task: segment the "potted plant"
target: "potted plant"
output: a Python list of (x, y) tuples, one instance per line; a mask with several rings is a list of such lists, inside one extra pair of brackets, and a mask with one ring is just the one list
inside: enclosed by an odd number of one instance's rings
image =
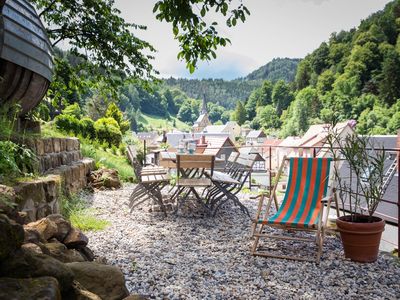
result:
[(383, 183), (385, 172), (384, 166), (385, 158), (385, 150), (375, 148), (368, 136), (360, 136), (354, 133), (342, 137), (335, 132), (331, 132), (328, 136), (328, 143), (330, 147), (330, 151), (334, 159), (342, 162), (347, 168), (340, 168), (340, 164), (335, 164), (334, 170), (336, 182), (336, 192), (342, 202), (342, 206), (344, 215), (340, 216), (336, 221), (337, 228), (340, 233), (346, 257), (358, 262), (372, 262), (377, 259), (382, 232), (384, 231), (385, 223), (380, 217), (373, 216), (384, 194)]

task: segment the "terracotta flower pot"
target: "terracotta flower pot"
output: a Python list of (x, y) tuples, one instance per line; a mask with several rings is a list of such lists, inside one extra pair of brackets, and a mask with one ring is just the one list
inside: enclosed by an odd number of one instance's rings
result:
[(377, 217), (372, 217), (373, 222), (368, 223), (369, 216), (359, 215), (356, 222), (351, 222), (351, 216), (343, 216), (338, 218), (336, 222), (338, 229), (340, 233), (345, 253), (345, 257), (358, 262), (373, 262), (377, 260), (382, 232), (384, 231), (385, 221)]

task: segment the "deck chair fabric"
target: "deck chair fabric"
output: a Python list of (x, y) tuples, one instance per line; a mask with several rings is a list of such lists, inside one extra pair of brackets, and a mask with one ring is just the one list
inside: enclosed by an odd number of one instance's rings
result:
[[(267, 256), (281, 258), (304, 260), (314, 260), (319, 263), (321, 254), (326, 223), (328, 216), (331, 196), (327, 197), (328, 185), (330, 177), (330, 166), (332, 162), (332, 158), (289, 158), (289, 175), (287, 187), (284, 198), (276, 213), (270, 217), (268, 216), (272, 200), (275, 200), (275, 193), (278, 179), (269, 197), (264, 217), (260, 218), (262, 206), (265, 196), (261, 197), (253, 230), (253, 235), (255, 239), (252, 251), (253, 255)], [(274, 255), (270, 253), (257, 250), (260, 238), (270, 238), (317, 242), (317, 252), (316, 259), (309, 259), (302, 257), (279, 255)], [(286, 230), (294, 229), (297, 230), (312, 231), (316, 234), (315, 239), (287, 237), (279, 235), (275, 235), (263, 234), (264, 227), (268, 226), (277, 227)], [(327, 200), (327, 209), (325, 222), (322, 221), (325, 200)], [(282, 174), (283, 165), (287, 159), (285, 158), (278, 173), (278, 178)], [(257, 225), (260, 225), (257, 231)]]
[(330, 165), (331, 159), (311, 158), (290, 158), (290, 174), (288, 184), (282, 204), (276, 214), (266, 220), (260, 219), (259, 223), (277, 224), (295, 227), (316, 228), (318, 224), (322, 204), (320, 200), (326, 196), (330, 171)]

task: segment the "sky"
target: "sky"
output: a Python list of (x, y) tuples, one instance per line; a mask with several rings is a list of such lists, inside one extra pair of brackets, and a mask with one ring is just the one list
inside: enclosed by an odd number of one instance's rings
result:
[[(177, 78), (220, 78), (229, 80), (245, 76), (275, 58), (281, 57), (302, 58), (315, 49), (324, 41), (328, 40), (331, 33), (350, 29), (359, 25), (360, 21), (376, 11), (383, 9), (388, 0), (242, 0), (251, 13), (244, 24), (240, 22), (237, 26), (230, 28), (223, 26), (218, 27), (219, 33), (231, 40), (232, 44), (217, 50), (217, 59), (207, 62), (201, 62), (193, 75), (186, 70), (184, 61), (178, 61), (176, 57), (179, 51), (178, 43), (173, 37), (171, 24), (158, 21), (152, 11), (154, 4), (157, 0), (116, 0), (115, 4), (125, 21), (148, 26), (146, 31), (134, 30), (135, 35), (151, 43), (158, 51), (153, 54), (155, 58), (152, 63), (156, 70), (160, 71), (160, 77), (166, 78), (171, 76)], [(208, 20), (217, 20), (219, 24), (224, 24), (222, 17), (216, 14), (208, 16)]]

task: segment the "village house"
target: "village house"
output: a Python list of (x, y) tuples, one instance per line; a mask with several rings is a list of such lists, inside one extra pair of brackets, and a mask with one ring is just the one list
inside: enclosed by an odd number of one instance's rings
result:
[(251, 130), (246, 137), (246, 145), (261, 145), (265, 141), (267, 137), (265, 133), (261, 130)]
[(202, 104), (202, 108), (199, 116), (192, 127), (192, 131), (195, 133), (199, 133), (203, 131), (207, 126), (211, 125), (211, 123), (209, 119), (207, 107), (205, 98), (204, 96)]
[(203, 131), (203, 133), (209, 134), (213, 134), (215, 133), (219, 134), (223, 133), (227, 133), (232, 141), (235, 141), (237, 137), (239, 137), (241, 133), (241, 129), (239, 125), (235, 122), (234, 121), (230, 121), (223, 125), (210, 125), (206, 127)]

